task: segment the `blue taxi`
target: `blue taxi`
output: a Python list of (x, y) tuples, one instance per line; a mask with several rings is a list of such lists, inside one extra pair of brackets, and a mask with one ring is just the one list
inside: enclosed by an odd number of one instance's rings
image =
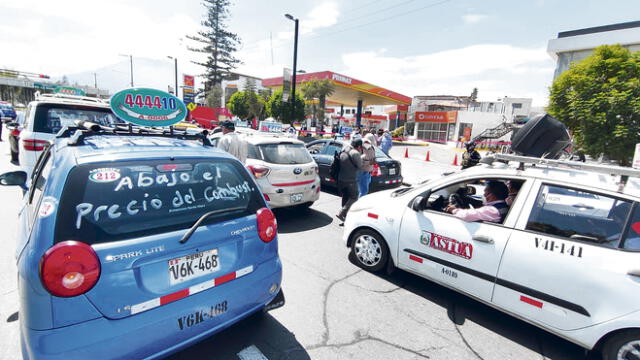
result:
[(29, 182), (22, 171), (0, 174), (0, 184), (28, 187), (20, 217), (17, 254), (21, 341), (24, 359), (135, 359), (164, 357), (226, 328), (252, 314), (282, 306), (284, 301), (281, 285), (282, 270), (278, 252), (276, 220), (251, 176), (239, 161), (211, 146), (205, 134), (191, 134), (129, 128), (106, 129), (94, 124), (84, 125), (79, 122), (77, 127), (64, 129), (45, 149)]

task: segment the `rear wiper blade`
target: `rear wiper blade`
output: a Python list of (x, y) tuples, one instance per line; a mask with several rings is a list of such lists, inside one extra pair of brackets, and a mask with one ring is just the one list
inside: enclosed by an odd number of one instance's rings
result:
[(201, 216), (181, 239), (179, 242), (182, 244), (186, 243), (195, 231), (201, 224), (203, 222), (211, 216), (227, 212), (232, 212), (246, 210), (246, 207), (233, 207), (235, 208), (222, 209), (214, 210), (206, 213)]

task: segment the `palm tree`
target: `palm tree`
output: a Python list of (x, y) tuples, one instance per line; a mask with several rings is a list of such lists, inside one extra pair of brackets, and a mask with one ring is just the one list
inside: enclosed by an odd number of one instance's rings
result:
[(313, 79), (302, 84), (302, 91), (306, 100), (311, 101), (318, 99), (319, 101), (319, 114), (316, 113), (315, 102), (312, 103), (312, 111), (313, 121), (315, 125), (317, 114), (322, 119), (322, 124), (324, 125), (324, 114), (326, 102), (326, 98), (330, 96), (335, 92), (335, 88), (332, 82), (328, 79), (317, 80), (319, 79)]

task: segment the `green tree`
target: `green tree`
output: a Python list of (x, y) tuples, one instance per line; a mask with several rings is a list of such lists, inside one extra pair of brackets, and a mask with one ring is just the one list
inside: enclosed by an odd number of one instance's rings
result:
[(223, 93), (222, 89), (220, 85), (216, 85), (207, 93), (205, 101), (208, 107), (214, 108), (218, 108), (221, 107), (222, 101)]
[(282, 99), (282, 90), (276, 90), (270, 97), (266, 104), (267, 112), (268, 115), (285, 123), (292, 123), (294, 121), (298, 121), (303, 120), (305, 115), (304, 108), (305, 104), (303, 98), (296, 92), (295, 111), (295, 115), (293, 121), (291, 118), (291, 101), (283, 102)]
[(201, 44), (201, 47), (189, 47), (188, 49), (195, 52), (207, 54), (207, 61), (203, 63), (195, 61), (193, 63), (203, 66), (206, 70), (205, 74), (204, 91), (207, 93), (229, 75), (230, 71), (236, 68), (240, 61), (232, 55), (237, 51), (237, 47), (240, 43), (239, 37), (234, 33), (227, 31), (226, 21), (229, 17), (230, 0), (202, 0), (207, 12), (205, 18), (201, 23), (204, 28), (195, 35), (188, 35), (187, 38)]
[(636, 143), (640, 142), (640, 52), (632, 53), (619, 45), (604, 45), (595, 49), (593, 54), (579, 63), (572, 64), (571, 68), (562, 74), (553, 82), (550, 93), (549, 113), (563, 123), (572, 131), (576, 144), (588, 154), (595, 156), (603, 153), (611, 159), (620, 161), (620, 165), (629, 165)]
[(227, 108), (229, 109), (231, 113), (243, 120), (249, 119), (250, 113), (249, 105), (248, 103), (246, 93), (243, 91), (238, 91), (231, 96), (227, 104)]
[(312, 102), (312, 116), (314, 120), (321, 118), (324, 125), (325, 108), (326, 104), (326, 98), (332, 95), (335, 91), (335, 86), (329, 79), (313, 79), (302, 84), (301, 89), (306, 100), (312, 101), (318, 98), (319, 102), (319, 111), (316, 111), (315, 102)]

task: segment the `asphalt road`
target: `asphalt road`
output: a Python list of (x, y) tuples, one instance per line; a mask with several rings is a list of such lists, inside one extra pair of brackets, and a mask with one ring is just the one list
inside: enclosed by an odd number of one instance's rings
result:
[[(403, 271), (397, 271), (391, 275), (372, 274), (361, 270), (347, 260), (348, 250), (341, 241), (342, 229), (333, 215), (337, 213), (340, 200), (334, 193), (323, 191), (320, 199), (309, 211), (287, 210), (276, 211), (279, 225), (279, 246), (284, 268), (283, 288), (286, 296), (286, 305), (263, 316), (254, 316), (175, 355), (171, 359), (387, 359), (583, 359), (586, 353), (579, 347), (450, 290)], [(16, 188), (0, 187), (0, 216), (4, 237), (0, 244), (0, 359), (19, 359), (18, 306), (14, 253), (17, 215), (21, 201), (21, 191)], [(432, 176), (450, 168), (449, 164), (427, 163), (421, 156), (434, 149), (410, 147), (410, 157), (402, 160), (405, 177), (417, 180)], [(15, 169), (8, 161), (8, 144), (3, 141), (0, 145), (0, 173)], [(442, 159), (450, 157), (456, 153), (442, 148)], [(403, 148), (396, 148), (391, 152), (394, 157), (403, 156)]]

